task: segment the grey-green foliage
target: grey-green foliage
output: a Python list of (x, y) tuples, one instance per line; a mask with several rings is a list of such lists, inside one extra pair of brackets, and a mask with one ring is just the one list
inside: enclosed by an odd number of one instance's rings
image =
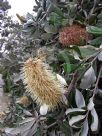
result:
[[(101, 114), (102, 110), (102, 100), (101, 96), (102, 90), (101, 85), (97, 84), (101, 81), (101, 72), (102, 68), (101, 63), (102, 59), (101, 51), (101, 47), (99, 41), (101, 38), (101, 34), (97, 37), (95, 34), (101, 32), (101, 26), (99, 26), (101, 10), (100, 3), (101, 5), (101, 0), (96, 1), (90, 0), (81, 1), (79, 0), (64, 0), (60, 1), (56, 0), (35, 0), (36, 4), (33, 10), (37, 13), (33, 15), (29, 13), (26, 16), (26, 23), (21, 25), (17, 23), (13, 22), (11, 18), (5, 15), (3, 19), (4, 19), (4, 25), (2, 22), (2, 32), (1, 30), (2, 37), (0, 41), (1, 47), (4, 47), (1, 53), (1, 58), (0, 62), (1, 66), (1, 70), (4, 75), (6, 86), (9, 92), (13, 94), (14, 104), (12, 108), (11, 116), (14, 120), (13, 124), (14, 126), (15, 122), (25, 118), (24, 123), (21, 122), (20, 126), (15, 127), (12, 129), (6, 129), (5, 133), (9, 133), (14, 134), (14, 131), (17, 135), (18, 133), (33, 135), (33, 133), (36, 135), (46, 135), (63, 136), (86, 135), (93, 135), (94, 131), (97, 133), (99, 128), (98, 124), (100, 119), (102, 118)], [(20, 69), (24, 61), (31, 57), (36, 56), (36, 52), (40, 47), (44, 50), (47, 55), (47, 61), (56, 73), (61, 74), (66, 80), (69, 85), (65, 87), (68, 92), (62, 97), (68, 99), (69, 103), (65, 105), (62, 105), (53, 111), (47, 113), (46, 118), (39, 117), (39, 107), (33, 101), (33, 106), (29, 108), (24, 107), (19, 105), (15, 103), (17, 97), (21, 95), (24, 91), (24, 87), (22, 84), (20, 74)], [(68, 47), (64, 47), (59, 41), (59, 33), (63, 28), (65, 26), (69, 26), (73, 24), (83, 25), (81, 27), (88, 27), (90, 31), (87, 32), (92, 33), (91, 40), (97, 39), (97, 48), (93, 46), (89, 40), (86, 45), (80, 46), (76, 45), (72, 45)], [(35, 118), (28, 118), (28, 117), (29, 115)], [(25, 128), (29, 128), (26, 132)], [(99, 131), (101, 134), (101, 128)], [(26, 112), (24, 111), (26, 108)]]

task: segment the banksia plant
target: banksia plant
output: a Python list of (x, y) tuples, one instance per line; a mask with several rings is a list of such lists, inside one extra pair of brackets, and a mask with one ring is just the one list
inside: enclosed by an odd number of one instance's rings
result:
[(16, 103), (21, 104), (25, 106), (29, 106), (31, 103), (31, 102), (27, 96), (25, 96), (21, 97), (19, 100), (18, 99)]
[(6, 115), (6, 113), (2, 111), (0, 113), (0, 119), (3, 119)]
[(22, 69), (23, 81), (26, 87), (26, 91), (29, 93), (33, 100), (35, 100), (40, 107), (41, 105), (40, 112), (43, 114), (45, 114), (45, 111), (42, 110), (45, 109), (47, 113), (47, 110), (52, 110), (62, 103), (63, 102), (62, 97), (62, 91), (64, 94), (64, 88), (56, 78), (53, 74), (48, 65), (41, 60), (43, 59), (40, 59), (36, 57), (37, 58), (30, 58), (25, 62), (23, 67)]
[(88, 35), (85, 28), (82, 27), (78, 25), (71, 25), (73, 26), (65, 27), (63, 29), (59, 34), (59, 41), (62, 45), (66, 46), (73, 45), (80, 45), (83, 41), (86, 42), (88, 41)]
[(26, 23), (27, 21), (25, 17), (21, 16), (17, 13), (16, 14), (16, 15), (21, 22), (22, 23)]

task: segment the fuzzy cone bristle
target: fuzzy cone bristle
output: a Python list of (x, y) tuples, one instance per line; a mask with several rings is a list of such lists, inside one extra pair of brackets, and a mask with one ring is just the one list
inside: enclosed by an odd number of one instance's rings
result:
[(85, 28), (82, 27), (78, 25), (71, 25), (73, 26), (65, 27), (63, 29), (59, 34), (59, 42), (63, 44), (62, 45), (66, 46), (73, 45), (80, 45), (81, 41), (83, 41), (87, 42), (89, 37), (88, 36), (88, 35)]
[(62, 98), (62, 93), (60, 93), (64, 90), (63, 89), (59, 83), (55, 78), (52, 73), (50, 69), (49, 71), (49, 66), (43, 62), (42, 61), (41, 59), (35, 58), (31, 58), (27, 60), (24, 65), (22, 69), (23, 75), (23, 81), (26, 86), (26, 89), (28, 93), (29, 93), (33, 100), (36, 100), (37, 104), (41, 105), (45, 104), (49, 105), (49, 108), (52, 109), (59, 105), (62, 101), (61, 96)]

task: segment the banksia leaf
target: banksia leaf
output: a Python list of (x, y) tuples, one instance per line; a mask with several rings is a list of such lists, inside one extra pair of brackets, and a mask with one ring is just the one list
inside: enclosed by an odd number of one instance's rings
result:
[(78, 116), (73, 116), (69, 121), (69, 125), (73, 127), (74, 127), (74, 124), (83, 120), (86, 116), (84, 115), (76, 115)]
[(77, 89), (76, 88), (75, 98), (76, 104), (78, 108), (86, 107), (85, 106), (85, 101), (83, 96), (81, 92)]
[(89, 100), (89, 102), (87, 108), (87, 109), (91, 111), (94, 107), (94, 104), (92, 96)]
[(63, 44), (62, 45), (66, 46), (73, 45), (79, 45), (83, 42), (87, 42), (88, 40), (88, 35), (85, 28), (82, 27), (78, 25), (71, 25), (73, 26), (65, 27), (63, 29), (59, 34), (59, 42)]
[(67, 86), (67, 82), (66, 81), (63, 77), (58, 74), (56, 74), (56, 76), (58, 80), (63, 86)]
[(81, 89), (85, 89), (89, 88), (95, 83), (96, 79), (95, 71), (94, 70), (92, 66), (85, 72), (85, 73), (82, 79), (81, 80), (80, 87)]
[(26, 91), (29, 93), (33, 100), (36, 100), (37, 104), (41, 106), (45, 104), (49, 106), (49, 109), (52, 109), (59, 105), (63, 100), (62, 99), (62, 93), (64, 89), (61, 85), (57, 80), (50, 69), (49, 66), (40, 59), (39, 58), (35, 58), (33, 59), (31, 58), (29, 59), (25, 62), (23, 67), (22, 69), (22, 73), (23, 81), (26, 87)]
[(98, 126), (99, 122), (98, 116), (96, 111), (94, 107), (91, 111), (91, 113), (93, 121), (91, 125), (91, 130), (93, 131), (97, 131), (98, 130)]

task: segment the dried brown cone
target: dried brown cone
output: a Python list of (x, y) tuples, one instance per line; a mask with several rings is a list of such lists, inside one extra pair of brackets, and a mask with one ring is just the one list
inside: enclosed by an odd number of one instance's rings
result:
[(62, 95), (63, 89), (59, 83), (55, 78), (52, 72), (51, 71), (50, 69), (49, 71), (49, 66), (40, 59), (38, 58), (29, 58), (24, 64), (23, 68), (22, 69), (23, 77), (23, 81), (26, 86), (26, 91), (29, 93), (33, 100), (36, 100), (37, 104), (40, 106), (44, 104), (48, 105), (50, 110), (54, 108), (60, 104), (61, 104), (62, 100)]
[(66, 46), (73, 45), (79, 45), (84, 42), (87, 42), (89, 37), (86, 31), (86, 29), (78, 25), (71, 25), (73, 26), (65, 27), (63, 29), (59, 34), (59, 41), (62, 45)]
[(25, 17), (21, 16), (17, 13), (16, 14), (16, 15), (21, 22), (22, 23), (26, 23), (27, 21)]

